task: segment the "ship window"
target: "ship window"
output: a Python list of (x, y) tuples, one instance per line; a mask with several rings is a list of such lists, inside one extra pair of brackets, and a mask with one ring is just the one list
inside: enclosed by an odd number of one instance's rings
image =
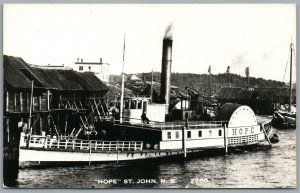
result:
[(91, 66), (89, 66), (88, 69), (91, 70)]
[(191, 138), (191, 131), (188, 131), (187, 134), (187, 138)]
[(125, 102), (125, 107), (123, 108), (128, 109), (129, 109), (129, 101), (127, 99)]
[(79, 71), (82, 71), (83, 70), (83, 66), (79, 66)]
[(179, 131), (176, 131), (176, 139), (179, 139)]
[(167, 132), (167, 138), (170, 139), (171, 139), (171, 132)]
[(222, 136), (222, 130), (219, 130), (219, 136)]
[(209, 136), (212, 136), (212, 130), (209, 130)]
[(142, 109), (142, 101), (139, 100), (138, 103), (138, 109)]
[(131, 101), (130, 109), (136, 109), (136, 101), (134, 100)]
[(202, 137), (202, 130), (199, 130), (198, 133), (198, 137)]
[(147, 110), (147, 101), (143, 101), (143, 111), (146, 112)]

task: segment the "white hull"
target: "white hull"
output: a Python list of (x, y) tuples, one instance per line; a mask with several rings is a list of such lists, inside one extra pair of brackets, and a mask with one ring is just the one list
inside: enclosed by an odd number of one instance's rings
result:
[[(63, 151), (47, 150), (25, 149), (20, 149), (19, 154), (19, 167), (25, 167), (29, 166), (46, 164), (53, 163), (74, 163), (87, 162), (91, 163), (96, 162), (110, 162), (129, 161), (147, 159), (167, 157), (183, 154), (183, 150), (171, 150), (167, 151), (151, 150), (118, 152), (118, 151), (89, 152), (77, 152)], [(194, 153), (204, 151), (199, 149), (195, 149), (186, 151), (189, 153), (193, 152)], [(225, 147), (215, 147), (215, 149), (220, 149)]]
[[(72, 163), (77, 164), (82, 163), (105, 162), (112, 162), (127, 161), (142, 160), (175, 156), (183, 156), (184, 153), (182, 149), (172, 150), (151, 150), (129, 151), (100, 151), (96, 152), (82, 151), (71, 151), (36, 149), (27, 149), (21, 148), (19, 151), (19, 167), (21, 168), (33, 166), (44, 165), (57, 165), (67, 163)], [(225, 152), (224, 146), (214, 146), (212, 147), (198, 148), (186, 150), (187, 154), (194, 153), (198, 153), (200, 156), (202, 151), (209, 150), (221, 150)], [(233, 145), (229, 147), (244, 147), (252, 145), (256, 145), (266, 140), (259, 141), (250, 143), (246, 143), (242, 145)]]
[(229, 148), (239, 146), (243, 147), (258, 144), (265, 141), (269, 138), (268, 134), (272, 133), (270, 128), (266, 133), (264, 126), (254, 125), (250, 126), (230, 127), (221, 127), (215, 124), (203, 125), (198, 125), (194, 124), (193, 129), (187, 130), (180, 130), (173, 126), (173, 129), (162, 129), (161, 135), (162, 137), (158, 145), (149, 147), (141, 141), (106, 141), (70, 139), (64, 139), (50, 138), (46, 136), (31, 136), (26, 142), (24, 133), (21, 135), (19, 155), (19, 166), (23, 167), (48, 163), (62, 164), (71, 162), (76, 163), (110, 162), (129, 161), (147, 159), (168, 157), (177, 155), (193, 153), (201, 152), (205, 150), (221, 150), (226, 154)]

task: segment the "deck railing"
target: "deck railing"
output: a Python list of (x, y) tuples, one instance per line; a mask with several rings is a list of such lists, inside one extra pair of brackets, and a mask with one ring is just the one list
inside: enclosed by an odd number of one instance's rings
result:
[(115, 150), (124, 151), (143, 150), (143, 142), (141, 141), (112, 141), (90, 140), (68, 139), (61, 139), (51, 138), (43, 136), (31, 136), (29, 142), (29, 147), (43, 148), (47, 149), (49, 148), (54, 149), (52, 148), (59, 149), (63, 149), (84, 150), (90, 150), (88, 149), (94, 150), (111, 151)]
[[(182, 121), (180, 122), (158, 122), (150, 121), (149, 124), (141, 122), (140, 123), (136, 122), (136, 123), (128, 121), (123, 121), (123, 124), (131, 125), (135, 126), (139, 126), (152, 128), (164, 130), (165, 129), (182, 129), (186, 124), (187, 123)], [(224, 124), (228, 124), (228, 122), (224, 121), (197, 121), (199, 122), (191, 121), (193, 122), (189, 122), (189, 129), (206, 129), (222, 127)]]

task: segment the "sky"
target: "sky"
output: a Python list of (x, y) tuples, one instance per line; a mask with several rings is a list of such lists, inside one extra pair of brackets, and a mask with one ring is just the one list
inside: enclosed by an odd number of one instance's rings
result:
[[(191, 73), (202, 74), (207, 72), (210, 65), (212, 74), (225, 73), (227, 66), (230, 66), (230, 72), (244, 76), (246, 67), (250, 67), (250, 76), (281, 81), (289, 81), (289, 63), (290, 45), (292, 41), (296, 50), (296, 6), (285, 4), (277, 5), (265, 4), (235, 4), (216, 4), (212, 5), (202, 4), (136, 4), (117, 5), (111, 4), (70, 4), (66, 5), (58, 4), (5, 4), (3, 10), (3, 54), (8, 55), (22, 57), (26, 62), (37, 65), (62, 65), (74, 67), (74, 62), (80, 57), (86, 62), (98, 62), (101, 57), (105, 63), (110, 63), (110, 74), (118, 74), (122, 73), (122, 61), (124, 38), (125, 33), (125, 73), (135, 73), (155, 71), (161, 71), (162, 42), (166, 29), (171, 25), (171, 31), (173, 38), (172, 72)], [(296, 81), (296, 70), (293, 70), (293, 80)], [(293, 68), (297, 67), (294, 60)]]

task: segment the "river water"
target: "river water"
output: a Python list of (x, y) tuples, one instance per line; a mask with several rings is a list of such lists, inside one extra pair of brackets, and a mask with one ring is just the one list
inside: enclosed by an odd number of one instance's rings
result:
[(275, 130), (280, 139), (280, 143), (274, 144), (271, 149), (267, 143), (254, 147), (246, 149), (235, 149), (226, 155), (222, 154), (211, 154), (203, 156), (194, 157), (190, 157), (185, 160), (179, 157), (173, 159), (163, 160), (157, 160), (121, 163), (105, 163), (88, 166), (87, 165), (58, 167), (17, 169), (7, 169), (4, 179), (5, 185), (10, 187), (29, 188), (292, 188), (296, 187), (296, 129), (290, 129), (288, 130)]

